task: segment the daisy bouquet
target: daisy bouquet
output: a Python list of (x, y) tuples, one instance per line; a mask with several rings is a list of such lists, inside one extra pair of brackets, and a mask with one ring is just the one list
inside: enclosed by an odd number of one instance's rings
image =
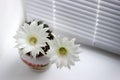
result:
[(79, 61), (79, 45), (77, 44), (75, 44), (75, 39), (69, 39), (66, 37), (61, 37), (56, 35), (52, 33), (52, 31), (48, 25), (40, 21), (38, 21), (35, 20), (30, 22), (26, 22), (21, 26), (18, 29), (15, 36), (14, 37), (16, 41), (16, 47), (18, 48), (20, 56), (23, 62), (30, 66), (32, 68), (40, 70), (44, 70), (48, 68), (50, 64), (51, 64), (55, 63), (58, 69), (59, 68), (66, 67), (71, 68), (72, 64), (73, 66), (76, 61)]

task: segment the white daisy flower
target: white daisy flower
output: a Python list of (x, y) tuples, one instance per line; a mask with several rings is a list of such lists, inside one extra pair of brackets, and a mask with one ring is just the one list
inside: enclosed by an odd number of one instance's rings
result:
[(48, 39), (46, 38), (48, 35), (49, 34), (45, 32), (49, 29), (47, 28), (43, 28), (43, 24), (38, 25), (37, 22), (38, 21), (33, 21), (30, 25), (26, 23), (24, 23), (24, 25), (19, 27), (19, 28), (16, 35), (15, 34), (16, 43), (17, 43), (16, 47), (20, 49), (23, 49), (23, 53), (25, 54), (29, 52), (31, 52), (31, 55), (34, 57), (36, 57), (37, 53), (38, 55), (40, 51), (42, 53), (44, 54), (44, 52), (42, 48), (40, 47), (47, 45), (44, 43), (48, 41)]
[(70, 68), (71, 66), (72, 64), (73, 66), (75, 61), (79, 61), (79, 54), (78, 56), (79, 50), (79, 45), (75, 45), (75, 39), (68, 40), (68, 38), (62, 38), (58, 36), (56, 37), (54, 37), (54, 39), (50, 44), (50, 49), (47, 54), (47, 56), (49, 56), (52, 63), (56, 63), (57, 68), (62, 68), (64, 66)]

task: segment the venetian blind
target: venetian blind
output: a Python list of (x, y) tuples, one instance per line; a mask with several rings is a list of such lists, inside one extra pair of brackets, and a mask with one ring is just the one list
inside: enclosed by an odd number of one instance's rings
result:
[(52, 12), (53, 14), (52, 0), (23, 0), (25, 15), (25, 17), (27, 21), (32, 21), (30, 20), (37, 19), (43, 21), (48, 24), (51, 25), (52, 25), (53, 21), (53, 17)]
[(63, 35), (66, 35), (72, 37), (76, 37), (78, 41), (79, 42), (90, 45), (92, 45), (92, 43), (94, 35), (95, 25), (96, 21), (97, 7), (97, 0), (53, 0), (55, 1), (54, 3), (56, 11), (54, 12), (55, 14), (55, 18), (56, 18), (55, 20), (56, 30), (59, 30), (56, 32), (62, 32)]
[(65, 36), (66, 35), (71, 37), (75, 37), (77, 38), (77, 42), (79, 42), (83, 44), (89, 45), (107, 50), (115, 53), (120, 54), (120, 13), (120, 1), (118, 0), (24, 0), (25, 14), (26, 20), (30, 20), (37, 19), (42, 20), (48, 23), (49, 24), (53, 24), (54, 30), (55, 32)]
[(99, 16), (99, 19), (96, 34), (95, 42), (95, 46), (109, 51), (120, 54), (120, 1), (118, 0), (100, 0)]

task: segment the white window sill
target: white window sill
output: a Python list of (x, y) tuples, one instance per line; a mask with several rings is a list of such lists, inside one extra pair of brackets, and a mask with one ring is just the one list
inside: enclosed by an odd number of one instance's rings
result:
[(0, 65), (1, 63), (0, 70), (0, 79), (5, 80), (120, 80), (120, 56), (113, 54), (112, 54), (108, 52), (102, 51), (98, 49), (94, 49), (90, 47), (85, 46), (81, 46), (81, 50), (80, 57), (81, 61), (77, 62), (76, 65), (71, 68), (71, 70), (67, 69), (68, 68), (57, 69), (55, 65), (52, 65), (48, 71), (42, 73), (38, 72), (32, 70), (27, 66), (20, 60), (19, 55), (17, 51), (17, 49), (13, 48), (7, 48), (10, 46), (6, 47), (6, 50), (3, 50), (3, 53), (0, 58)]

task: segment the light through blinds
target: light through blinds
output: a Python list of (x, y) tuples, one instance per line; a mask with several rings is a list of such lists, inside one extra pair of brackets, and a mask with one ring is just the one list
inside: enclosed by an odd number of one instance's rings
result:
[(98, 27), (96, 36), (95, 41), (95, 46), (109, 51), (120, 54), (120, 1), (118, 0), (100, 0), (100, 6), (99, 19), (97, 29)]
[(83, 44), (89, 45), (107, 50), (115, 53), (120, 54), (120, 1), (118, 0), (24, 0), (25, 15), (26, 19), (26, 20), (30, 20), (37, 19), (42, 20), (51, 25), (53, 25), (55, 33), (62, 33), (60, 34), (64, 36), (66, 35), (70, 37), (75, 37), (77, 38), (77, 42), (79, 42)]
[(79, 42), (87, 44), (92, 45), (93, 38), (94, 36), (95, 25), (96, 21), (97, 5), (97, 0), (55, 0), (55, 7), (56, 5), (55, 9), (56, 9), (55, 15), (56, 21), (55, 19), (56, 25), (55, 29), (59, 31), (56, 32), (62, 32), (62, 33), (67, 35), (71, 37), (77, 36), (76, 37)]
[(41, 20), (47, 23), (48, 24), (52, 25), (53, 21), (53, 13), (52, 0), (23, 0), (25, 15), (25, 17), (27, 21), (32, 21), (30, 20), (36, 19)]

